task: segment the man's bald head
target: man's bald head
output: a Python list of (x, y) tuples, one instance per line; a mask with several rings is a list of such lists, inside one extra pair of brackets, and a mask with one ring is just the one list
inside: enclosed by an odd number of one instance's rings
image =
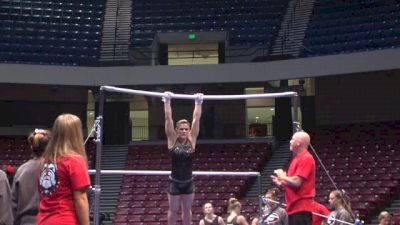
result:
[(295, 152), (296, 153), (301, 151), (307, 149), (310, 143), (310, 138), (309, 134), (303, 131), (301, 131), (293, 134), (291, 142), (291, 150)]

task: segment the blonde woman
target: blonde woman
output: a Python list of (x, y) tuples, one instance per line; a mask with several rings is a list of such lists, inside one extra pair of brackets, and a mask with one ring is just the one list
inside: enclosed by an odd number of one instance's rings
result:
[(378, 217), (379, 225), (390, 225), (392, 224), (391, 220), (392, 222), (392, 216), (389, 212), (385, 211), (382, 211), (379, 215)]
[(248, 223), (245, 217), (241, 215), (241, 203), (235, 198), (231, 198), (229, 199), (228, 212), (230, 213), (228, 217), (227, 218), (227, 225), (248, 225)]
[(32, 154), (32, 159), (21, 165), (16, 172), (12, 186), (12, 203), (14, 218), (14, 225), (34, 225), (37, 223), (36, 219), (39, 208), (39, 195), (37, 189), (36, 177), (41, 158), (50, 139), (50, 130), (36, 129), (28, 136), (28, 141)]
[(168, 193), (169, 208), (168, 213), (168, 225), (176, 225), (179, 208), (181, 206), (182, 225), (191, 225), (192, 213), (191, 209), (194, 198), (195, 187), (194, 186), (192, 176), (192, 162), (193, 154), (195, 151), (199, 131), (202, 108), (203, 94), (199, 93), (195, 95), (195, 104), (193, 113), (192, 124), (186, 119), (177, 120), (175, 128), (172, 116), (171, 101), (173, 93), (169, 92), (165, 92), (163, 97), (165, 118), (165, 131), (168, 142), (168, 147), (171, 157), (172, 165), (169, 186), (167, 191)]
[(57, 117), (52, 128), (52, 137), (49, 142), (44, 153), (39, 168), (39, 184), (40, 204), (37, 225), (51, 225), (55, 224), (62, 225), (89, 225), (89, 206), (87, 196), (87, 192), (90, 182), (87, 165), (87, 159), (84, 147), (82, 131), (82, 124), (80, 120), (77, 116), (70, 114), (64, 114)]

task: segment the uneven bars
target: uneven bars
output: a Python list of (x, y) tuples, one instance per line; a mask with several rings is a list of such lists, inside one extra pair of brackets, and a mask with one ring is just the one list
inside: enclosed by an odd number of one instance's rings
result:
[[(103, 175), (170, 175), (172, 171), (161, 171), (153, 170), (155, 171), (149, 170), (102, 170), (99, 172)], [(221, 176), (225, 175), (232, 176), (258, 176), (261, 174), (258, 172), (236, 172), (216, 171), (193, 171), (193, 175), (197, 176), (202, 175), (206, 175)], [(89, 170), (89, 175), (94, 175), (96, 172), (96, 170)]]
[[(258, 94), (236, 95), (204, 95), (203, 98), (205, 100), (230, 100), (249, 99), (268, 98), (289, 97), (298, 96), (297, 92), (282, 92), (280, 93), (270, 93)], [(125, 88), (121, 88), (110, 86), (101, 86), (99, 90), (103, 90), (111, 92), (116, 92), (130, 94), (149, 96), (156, 97), (163, 97), (164, 93), (139, 90), (129, 89)], [(196, 97), (195, 95), (179, 94), (172, 94), (171, 98), (182, 99), (190, 99), (194, 100)]]

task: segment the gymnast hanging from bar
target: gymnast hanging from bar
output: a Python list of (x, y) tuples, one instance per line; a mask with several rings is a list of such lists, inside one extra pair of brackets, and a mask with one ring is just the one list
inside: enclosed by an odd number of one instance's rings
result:
[(172, 159), (172, 164), (169, 187), (167, 191), (168, 193), (169, 208), (168, 213), (168, 225), (176, 225), (179, 208), (181, 204), (182, 220), (183, 225), (191, 225), (192, 213), (191, 209), (194, 198), (194, 186), (192, 178), (192, 158), (194, 153), (199, 132), (200, 121), (202, 109), (203, 95), (202, 93), (195, 94), (195, 105), (193, 113), (192, 124), (186, 119), (182, 119), (176, 122), (175, 129), (172, 117), (171, 101), (173, 93), (169, 92), (165, 92), (162, 101), (164, 102), (165, 122), (165, 130), (168, 142), (168, 146)]

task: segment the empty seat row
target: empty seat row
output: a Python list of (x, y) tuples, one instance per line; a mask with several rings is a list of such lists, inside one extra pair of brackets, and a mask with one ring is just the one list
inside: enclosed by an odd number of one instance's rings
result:
[(314, 11), (309, 24), (304, 41), (305, 49), (302, 54), (305, 56), (313, 56), (331, 54), (337, 54), (391, 48), (396, 48), (400, 46), (398, 35), (400, 31), (400, 4), (393, 3), (392, 1), (381, 1), (383, 0), (373, 1), (375, 4), (366, 4), (362, 1), (355, 2), (353, 1), (321, 1), (316, 1)]
[(39, 64), (76, 65), (92, 65), (97, 63), (100, 49), (105, 0), (88, 1), (85, 2), (72, 0), (62, 1), (23, 1), (1, 0), (0, 13), (0, 61), (5, 62)]
[(151, 44), (155, 33), (161, 31), (167, 32), (198, 31), (225, 31), (229, 32), (229, 44), (234, 46), (239, 45), (264, 45), (269, 46), (277, 34), (282, 19), (287, 7), (288, 1), (246, 1), (242, 2), (228, 1), (222, 2), (218, 1), (196, 2), (198, 1), (178, 2), (166, 2), (156, 1), (148, 2), (140, 0), (133, 2), (132, 33), (131, 41), (134, 48), (143, 47), (147, 46)]
[[(391, 139), (390, 134), (398, 131), (399, 122), (390, 122), (392, 123), (372, 124), (352, 125), (329, 128), (325, 128), (315, 131), (312, 135), (317, 142), (316, 145), (317, 153), (328, 170), (331, 177), (335, 183), (334, 186), (321, 165), (317, 166), (316, 200), (325, 203), (327, 202), (329, 192), (335, 189), (335, 186), (347, 192), (350, 198), (353, 210), (359, 211), (363, 217), (367, 216), (377, 208), (389, 203), (399, 188), (400, 180), (400, 167), (398, 163), (400, 156), (395, 144), (381, 144), (387, 142), (386, 138)], [(375, 143), (367, 136), (362, 137), (351, 135), (360, 132), (361, 128), (365, 132), (379, 135), (383, 142), (380, 141)], [(335, 145), (330, 144), (335, 140)], [(343, 144), (339, 144), (344, 140)]]

